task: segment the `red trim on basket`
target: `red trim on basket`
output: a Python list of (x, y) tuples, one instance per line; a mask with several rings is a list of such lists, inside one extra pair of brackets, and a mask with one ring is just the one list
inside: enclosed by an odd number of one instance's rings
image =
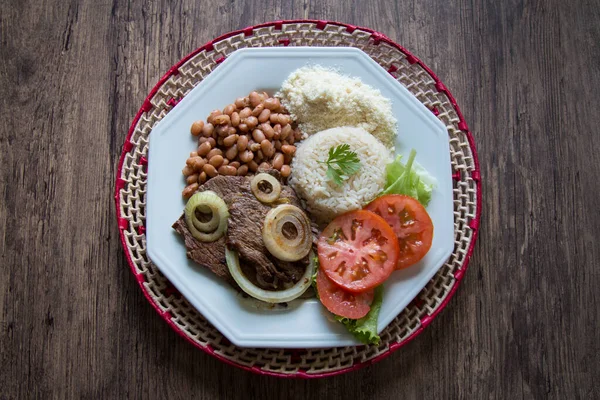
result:
[[(318, 378), (337, 375), (356, 370), (380, 361), (411, 341), (423, 331), (424, 327), (420, 326), (417, 330), (403, 341), (389, 344), (389, 350), (370, 360), (358, 363), (350, 367), (334, 371), (314, 374), (309, 374), (302, 370), (292, 374), (279, 373), (263, 370), (257, 367), (249, 367), (238, 364), (219, 354), (211, 346), (204, 346), (194, 341), (176, 324), (171, 319), (171, 315), (159, 307), (144, 286), (145, 278), (143, 274), (137, 274), (135, 265), (128, 249), (124, 233), (120, 229), (120, 238), (127, 261), (147, 300), (174, 330), (193, 345), (220, 360), (235, 367), (263, 375), (290, 378)], [(454, 98), (437, 77), (433, 71), (407, 50), (382, 34), (371, 29), (356, 26), (333, 21), (324, 21), (327, 24), (343, 27), (350, 33), (357, 29), (370, 33), (375, 45), (384, 42), (402, 52), (410, 64), (418, 63), (436, 82), (436, 88), (442, 88), (453, 106), (463, 126), (473, 155), (473, 161), (479, 178), (479, 164), (474, 139)], [(177, 63), (161, 78), (150, 92), (133, 120), (124, 142), (129, 141), (142, 113), (150, 111), (153, 107), (150, 101), (159, 89), (169, 77), (178, 73), (179, 67), (201, 51), (212, 51), (215, 43), (230, 37), (241, 34), (244, 30), (237, 30), (222, 35), (191, 52)], [(476, 242), (478, 229), (474, 229), (472, 239), (461, 268), (463, 272), (456, 278), (456, 282), (444, 300), (432, 314), (427, 317), (427, 325), (444, 309), (457, 290), (467, 268)], [(115, 185), (115, 200), (117, 219), (119, 227), (123, 219), (120, 214), (120, 182), (124, 160), (127, 152), (123, 151), (119, 160), (117, 171), (118, 178)], [(319, 24), (323, 21), (309, 20), (288, 20), (268, 22), (254, 26), (253, 29), (275, 26), (276, 29), (283, 29), (283, 24), (304, 23), (310, 23)], [(476, 215), (471, 224), (478, 227), (481, 216), (481, 181), (473, 176), (477, 190), (477, 204)]]
[(387, 38), (386, 36), (378, 32), (373, 32), (371, 35), (372, 39), (373, 37), (374, 45), (378, 45), (379, 43)]
[(125, 180), (121, 178), (117, 178), (116, 181), (116, 195), (118, 196), (119, 193), (118, 192), (125, 187), (126, 183), (126, 181)]
[(225, 57), (223, 56), (215, 60), (215, 63), (218, 64), (223, 63), (221, 62), (225, 61)]
[(263, 372), (262, 369), (256, 366), (252, 366), (250, 370), (255, 373), (260, 374), (264, 373)]
[(454, 278), (458, 280), (462, 279), (463, 275), (464, 275), (465, 269), (463, 268), (458, 268), (454, 273)]
[(147, 98), (144, 102), (142, 106), (140, 111), (146, 112), (150, 111), (153, 107), (153, 106), (149, 98)]
[(176, 98), (171, 98), (167, 101), (167, 105), (174, 107), (179, 103), (180, 99)]
[(461, 175), (460, 171), (456, 171), (456, 172), (452, 174), (452, 179), (455, 181), (459, 181), (461, 179)]
[(423, 299), (422, 301), (418, 296), (411, 301), (410, 305), (412, 305), (418, 308), (421, 308), (424, 303)]
[(321, 20), (316, 22), (316, 28), (322, 30), (325, 28), (328, 22), (327, 21), (323, 21)]
[(473, 219), (468, 223), (468, 225), (472, 230), (476, 231), (478, 229), (479, 225), (479, 219), (475, 219), (477, 218)]
[(138, 225), (137, 230), (136, 228), (138, 235), (142, 235), (145, 234), (146, 230), (145, 225)]
[(424, 329), (427, 325), (429, 325), (433, 319), (430, 315), (425, 315), (420, 319), (421, 325)]
[(248, 37), (253, 35), (253, 29), (252, 27), (248, 27), (243, 30), (243, 32), (245, 37)]
[(142, 156), (140, 158), (140, 165), (145, 166), (148, 164), (148, 161), (146, 157)]
[(132, 142), (131, 144), (131, 140), (130, 142), (129, 140), (125, 142), (123, 146), (123, 151), (127, 153), (128, 153), (132, 150), (134, 146)]
[(431, 111), (436, 117), (439, 116), (440, 112), (438, 108), (436, 107), (434, 107), (430, 109)]
[(121, 217), (121, 218), (118, 219), (118, 225), (120, 229), (120, 230), (124, 230), (128, 228), (129, 224), (129, 221), (126, 219)]
[(397, 71), (399, 69), (394, 65), (393, 64), (388, 68), (387, 72), (391, 74), (392, 73)]
[(290, 357), (290, 359), (293, 363), (297, 363), (301, 361), (302, 357), (302, 356), (306, 354), (306, 350), (300, 349), (289, 349)]
[(181, 297), (181, 293), (179, 292), (177, 288), (175, 288), (169, 281), (169, 285), (165, 288), (164, 293), (164, 294), (166, 297), (170, 297), (172, 295), (177, 298)]
[(414, 56), (411, 54), (407, 54), (406, 57), (407, 62), (412, 65), (418, 62), (418, 59)]
[(290, 39), (286, 38), (282, 38), (284, 39), (279, 39), (279, 43), (283, 45), (284, 46), (288, 46), (290, 42)]

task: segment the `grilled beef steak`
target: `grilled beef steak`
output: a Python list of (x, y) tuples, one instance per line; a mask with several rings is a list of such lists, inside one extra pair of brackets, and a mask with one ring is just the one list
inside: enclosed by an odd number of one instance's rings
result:
[[(224, 279), (230, 283), (236, 288), (237, 286), (230, 273), (226, 264), (225, 257), (225, 236), (214, 242), (200, 242), (193, 237), (188, 228), (183, 215), (171, 226), (183, 237), (187, 251), (187, 257), (199, 264), (206, 267), (218, 276)], [(240, 188), (246, 179), (245, 177), (217, 176), (208, 181), (199, 188), (199, 192), (209, 190), (213, 191), (223, 199), (228, 206), (230, 206), (234, 198), (240, 195)]]
[[(302, 260), (292, 263), (279, 260), (272, 256), (265, 247), (262, 238), (262, 229), (265, 217), (268, 212), (272, 207), (259, 201), (252, 192), (250, 184), (252, 177), (215, 176), (200, 187), (199, 191), (212, 190), (224, 200), (229, 209), (228, 229), (225, 236), (214, 242), (207, 243), (196, 240), (189, 231), (183, 216), (174, 223), (173, 227), (184, 239), (187, 250), (187, 257), (208, 268), (217, 275), (238, 288), (227, 267), (225, 259), (225, 245), (238, 252), (241, 266), (244, 273), (254, 284), (265, 289), (283, 289), (282, 284), (296, 283), (303, 274), (309, 261), (307, 256)], [(301, 207), (299, 200), (291, 187), (283, 185), (280, 196), (281, 201)], [(279, 178), (279, 171), (269, 171), (274, 177)]]
[[(259, 201), (252, 193), (249, 182), (241, 188), (241, 196), (236, 197), (229, 210), (230, 214), (227, 235), (227, 243), (230, 248), (237, 251), (241, 260), (255, 268), (258, 282), (262, 283), (261, 287), (282, 289), (276, 285), (277, 281), (286, 283), (297, 282), (303, 274), (308, 262), (308, 258), (292, 263), (279, 260), (272, 256), (264, 245), (262, 238), (262, 228), (266, 215), (272, 207)], [(292, 187), (282, 185), (282, 189), (279, 200), (300, 207), (299, 201)]]
[(183, 237), (187, 251), (187, 257), (199, 264), (206, 267), (219, 277), (224, 279), (235, 286), (236, 285), (227, 267), (225, 259), (225, 236), (216, 241), (204, 243), (197, 240), (191, 234), (183, 217), (174, 222), (173, 228)]

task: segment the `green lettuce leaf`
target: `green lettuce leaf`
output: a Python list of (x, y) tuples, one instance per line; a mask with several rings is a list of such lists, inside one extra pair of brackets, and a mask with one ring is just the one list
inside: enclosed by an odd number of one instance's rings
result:
[(435, 179), (428, 174), (426, 170), (415, 162), (416, 152), (413, 148), (406, 163), (402, 163), (402, 155), (397, 156), (395, 160), (386, 166), (386, 185), (382, 195), (389, 194), (404, 194), (415, 198), (425, 206), (428, 205), (431, 199), (432, 191), (435, 185)]
[(351, 334), (352, 334), (361, 342), (365, 344), (371, 344), (378, 345), (380, 341), (380, 337), (377, 333), (377, 322), (383, 300), (383, 286), (380, 286), (375, 289), (373, 301), (370, 310), (366, 316), (357, 320), (336, 316), (335, 319), (343, 324)]
[(314, 290), (317, 299), (319, 299), (319, 295), (318, 295), (316, 279), (317, 279), (317, 274), (320, 268), (318, 256), (314, 256), (314, 263), (315, 267), (314, 272), (311, 278), (311, 285)]

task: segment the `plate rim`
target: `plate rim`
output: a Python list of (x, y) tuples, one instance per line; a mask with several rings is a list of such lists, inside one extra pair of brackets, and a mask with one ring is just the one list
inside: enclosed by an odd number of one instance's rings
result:
[[(428, 127), (436, 139), (436, 144), (444, 148), (442, 153), (443, 161), (448, 163), (441, 175), (436, 177), (443, 192), (444, 209), (451, 215), (442, 214), (440, 226), (443, 243), (439, 243), (434, 258), (427, 263), (425, 274), (419, 271), (416, 284), (398, 297), (391, 305), (386, 306), (386, 315), (381, 315), (378, 324), (378, 333), (384, 330), (420, 292), (444, 264), (453, 251), (454, 244), (452, 180), (451, 175), (451, 161), (448, 149), (447, 130), (443, 123), (437, 118), (409, 91), (399, 82), (392, 77), (366, 53), (360, 49), (348, 47), (327, 47), (296, 46), (283, 48), (279, 47), (244, 48), (233, 51), (220, 66), (206, 77), (196, 86), (158, 123), (151, 129), (156, 140), (149, 140), (145, 222), (146, 226), (146, 252), (152, 261), (168, 279), (205, 318), (236, 346), (250, 348), (325, 348), (361, 345), (362, 344), (346, 332), (342, 334), (335, 332), (306, 333), (297, 337), (292, 337), (286, 334), (275, 334), (268, 331), (245, 333), (243, 328), (213, 306), (213, 302), (196, 295), (197, 289), (188, 283), (176, 266), (171, 262), (166, 254), (169, 250), (156, 245), (161, 243), (165, 233), (152, 229), (151, 216), (161, 211), (161, 207), (155, 205), (155, 201), (161, 191), (150, 177), (155, 176), (162, 168), (153, 159), (157, 155), (155, 148), (161, 148), (176, 125), (178, 118), (188, 113), (196, 100), (205, 96), (237, 65), (253, 61), (274, 62), (288, 57), (296, 59), (310, 58), (318, 63), (320, 57), (337, 60), (352, 59), (370, 75), (377, 75), (379, 81), (389, 89), (398, 103), (405, 107)], [(255, 325), (262, 320), (262, 316), (253, 316)], [(230, 290), (223, 294), (229, 296)], [(243, 313), (244, 307), (239, 307)]]

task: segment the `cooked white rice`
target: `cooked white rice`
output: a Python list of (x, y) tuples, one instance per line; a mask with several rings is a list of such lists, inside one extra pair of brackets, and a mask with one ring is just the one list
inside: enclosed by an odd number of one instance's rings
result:
[[(317, 133), (300, 142), (291, 165), (292, 173), (289, 182), (300, 198), (304, 200), (307, 209), (316, 220), (321, 223), (328, 222), (341, 213), (361, 208), (376, 197), (383, 190), (385, 183), (385, 167), (391, 157), (390, 150), (383, 145), (379, 140), (362, 128), (352, 127), (339, 127), (325, 130)], [(345, 143), (349, 144), (352, 151), (356, 152), (361, 162), (361, 166), (357, 173), (339, 185), (329, 180), (326, 175), (327, 165), (319, 162), (328, 160), (328, 149)]]
[(283, 84), (280, 91), (277, 95), (289, 111), (303, 133), (309, 136), (320, 131), (336, 127), (353, 126), (363, 128), (388, 146), (393, 148), (397, 129), (397, 121), (393, 114), (391, 101), (382, 95), (380, 91), (356, 78), (341, 74), (337, 70), (316, 65), (309, 65), (293, 71)]

